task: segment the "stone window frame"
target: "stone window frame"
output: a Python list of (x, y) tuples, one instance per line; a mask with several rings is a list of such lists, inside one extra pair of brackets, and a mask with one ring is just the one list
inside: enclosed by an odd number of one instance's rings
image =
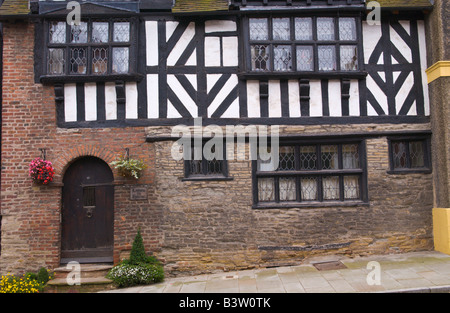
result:
[[(274, 171), (262, 172), (258, 170), (258, 161), (252, 161), (252, 175), (253, 203), (252, 207), (255, 209), (288, 208), (301, 208), (322, 207), (345, 206), (362, 206), (369, 205), (367, 181), (367, 167), (366, 146), (365, 139), (359, 138), (325, 139), (321, 139), (313, 140), (309, 139), (297, 140), (285, 140), (280, 138), (280, 147), (287, 146), (295, 146), (295, 157), (296, 169), (287, 171)], [(316, 146), (317, 160), (316, 169), (312, 170), (300, 170), (300, 163), (299, 146)], [(322, 169), (321, 155), (320, 150), (322, 146), (338, 146), (338, 169)], [(346, 169), (343, 168), (342, 145), (357, 145), (357, 149), (359, 156), (359, 164), (358, 168)], [(296, 199), (291, 201), (280, 201), (280, 195), (279, 178), (295, 178), (296, 182)], [(274, 189), (275, 197), (274, 201), (259, 201), (258, 190), (258, 178), (274, 178)], [(339, 199), (331, 200), (324, 199), (323, 186), (323, 178), (332, 176), (339, 177)], [(302, 200), (301, 177), (317, 177), (317, 200)], [(350, 176), (359, 176), (359, 197), (356, 199), (345, 199), (344, 194), (344, 178)]]
[[(429, 135), (423, 135), (419, 136), (393, 136), (387, 137), (388, 142), (389, 164), (389, 170), (386, 172), (389, 174), (399, 174), (418, 173), (422, 173), (427, 174), (432, 173), (431, 154), (431, 139)], [(422, 145), (422, 152), (423, 166), (419, 167), (415, 167), (412, 165), (410, 147), (411, 142), (420, 142)], [(403, 143), (405, 150), (405, 165), (402, 167), (396, 167), (395, 165), (394, 156), (395, 152), (394, 145), (396, 143)]]
[[(365, 76), (364, 69), (362, 40), (362, 21), (360, 16), (356, 14), (329, 14), (319, 13), (306, 15), (296, 14), (274, 14), (261, 15), (245, 17), (243, 22), (244, 28), (243, 44), (245, 48), (245, 60), (242, 71), (242, 75), (248, 78), (257, 77), (296, 77), (300, 76), (305, 77), (333, 77), (362, 78)], [(292, 70), (288, 71), (275, 71), (273, 66), (274, 50), (274, 45), (287, 45), (291, 46)], [(254, 70), (252, 67), (252, 51), (251, 47), (257, 45), (267, 45), (269, 50), (270, 58), (270, 69), (266, 71), (260, 70)], [(335, 46), (335, 54), (336, 70), (319, 70), (318, 46)], [(313, 49), (313, 70), (303, 71), (298, 71), (296, 57), (297, 47), (307, 47), (311, 46)], [(254, 18), (257, 19), (266, 18), (268, 21), (268, 34), (269, 38), (266, 40), (251, 40), (250, 29), (250, 20)], [(356, 46), (356, 54), (357, 70), (342, 70), (340, 56), (341, 53), (340, 46)], [(356, 40), (339, 40), (339, 18), (354, 18), (356, 22)], [(273, 20), (279, 18), (289, 18), (290, 22), (290, 40), (273, 40)], [(304, 40), (296, 39), (295, 26), (295, 18), (312, 18), (312, 34), (313, 38), (310, 40)], [(334, 39), (326, 40), (318, 40), (317, 31), (317, 18), (332, 18), (334, 21)]]

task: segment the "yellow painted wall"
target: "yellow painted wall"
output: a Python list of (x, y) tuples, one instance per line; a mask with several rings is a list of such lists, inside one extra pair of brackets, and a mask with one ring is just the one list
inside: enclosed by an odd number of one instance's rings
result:
[(450, 208), (433, 208), (433, 226), (434, 240), (435, 250), (443, 253), (450, 254)]

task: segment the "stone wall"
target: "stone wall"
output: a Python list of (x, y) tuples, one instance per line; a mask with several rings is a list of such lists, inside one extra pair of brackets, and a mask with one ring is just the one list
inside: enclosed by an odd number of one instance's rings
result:
[[(156, 193), (162, 206), (163, 223), (160, 228), (163, 236), (161, 251), (157, 255), (166, 262), (166, 269), (175, 274), (181, 272), (207, 272), (252, 267), (294, 264), (314, 255), (335, 254), (358, 255), (391, 253), (433, 249), (432, 234), (431, 209), (433, 204), (431, 174), (386, 174), (389, 169), (388, 144), (385, 136), (366, 139), (369, 205), (349, 207), (332, 207), (277, 209), (252, 209), (252, 176), (251, 161), (231, 160), (228, 164), (231, 181), (183, 181), (183, 161), (174, 161), (170, 153), (174, 141), (154, 142), (156, 152), (155, 177)], [(308, 127), (281, 127), (284, 135), (304, 133), (316, 134), (363, 131), (375, 128), (398, 130), (426, 128), (430, 125), (391, 125), (379, 126), (363, 125), (354, 127), (324, 125)], [(160, 133), (154, 129), (147, 129), (147, 133)]]

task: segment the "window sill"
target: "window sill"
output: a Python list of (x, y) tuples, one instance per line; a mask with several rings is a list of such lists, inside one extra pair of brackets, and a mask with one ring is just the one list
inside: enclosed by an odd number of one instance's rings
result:
[(369, 73), (361, 71), (341, 72), (334, 72), (328, 71), (330, 72), (242, 72), (238, 74), (238, 77), (242, 79), (252, 80), (253, 79), (257, 80), (280, 79), (320, 79), (324, 78), (331, 79), (335, 78), (336, 79), (342, 78), (353, 79), (364, 79)]
[(88, 82), (102, 82), (125, 81), (134, 81), (132, 82), (141, 81), (145, 75), (139, 74), (118, 74), (114, 75), (63, 75), (59, 76), (51, 75), (44, 75), (40, 77), (40, 83), (67, 83)]
[(181, 178), (181, 181), (230, 181), (235, 179), (233, 177), (217, 176), (194, 176), (192, 177), (185, 177)]
[(361, 200), (356, 200), (352, 201), (329, 201), (319, 202), (315, 201), (307, 202), (297, 202), (275, 203), (271, 202), (263, 203), (259, 203), (252, 206), (253, 209), (284, 209), (299, 208), (303, 209), (312, 208), (337, 207), (349, 207), (366, 206), (370, 206), (369, 202), (365, 202)]
[(407, 169), (403, 169), (391, 170), (387, 171), (387, 174), (412, 174), (416, 173), (423, 174), (431, 174), (432, 172), (432, 170), (428, 168), (420, 169), (409, 169), (405, 168)]

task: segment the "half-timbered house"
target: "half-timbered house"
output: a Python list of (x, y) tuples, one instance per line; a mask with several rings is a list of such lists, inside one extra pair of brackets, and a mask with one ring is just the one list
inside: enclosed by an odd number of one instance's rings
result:
[[(69, 1), (4, 1), (0, 11), (3, 28), (2, 171), (1, 203), (1, 270), (22, 271), (44, 265), (52, 267), (72, 261), (84, 263), (117, 262), (127, 255), (139, 227), (147, 250), (164, 262), (167, 273), (202, 272), (297, 263), (312, 255), (360, 255), (433, 249), (432, 215), (433, 199), (431, 115), (433, 106), (430, 101), (426, 69), (431, 65), (427, 57), (427, 43), (435, 34), (426, 25), (433, 7), (430, 1), (380, 1), (380, 12), (360, 0), (296, 0), (278, 1), (256, 0), (178, 0), (80, 1), (80, 23), (72, 23), (78, 16), (77, 6), (67, 6)], [(225, 131), (228, 126), (245, 130), (242, 143), (234, 131), (223, 150), (224, 158), (174, 159), (173, 151), (181, 134), (173, 131), (184, 124), (194, 139), (197, 129), (206, 148), (213, 129)], [(250, 158), (253, 129), (279, 133), (278, 166), (272, 169), (263, 158)], [(29, 162), (38, 156), (52, 162), (56, 178), (48, 185), (32, 184), (28, 171)], [(142, 160), (147, 165), (140, 179), (123, 177), (111, 163), (121, 156)]]

